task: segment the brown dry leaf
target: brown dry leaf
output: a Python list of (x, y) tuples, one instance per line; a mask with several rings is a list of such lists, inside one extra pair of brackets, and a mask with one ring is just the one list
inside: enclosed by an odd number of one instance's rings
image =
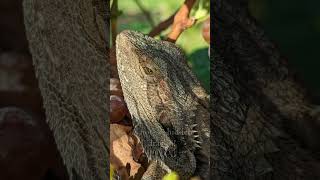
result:
[[(116, 124), (111, 124), (110, 127), (110, 139), (111, 145), (110, 150), (111, 148), (110, 157), (110, 161), (121, 176), (128, 178), (128, 174), (130, 176), (134, 176), (138, 171), (138, 170), (141, 166), (140, 164), (135, 162), (133, 159), (132, 152), (132, 148), (130, 145), (129, 141), (130, 137), (129, 135), (133, 127)], [(127, 172), (122, 170), (127, 166), (128, 163), (131, 171), (126, 174)]]

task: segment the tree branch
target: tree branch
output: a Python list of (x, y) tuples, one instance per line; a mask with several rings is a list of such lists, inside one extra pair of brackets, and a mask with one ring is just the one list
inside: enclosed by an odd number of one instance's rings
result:
[[(211, 150), (211, 179), (266, 179), (270, 178), (291, 179), (318, 179), (319, 175), (318, 169), (319, 163), (311, 151), (319, 152), (319, 126), (317, 126), (317, 117), (312, 115), (313, 106), (302, 83), (297, 80), (294, 73), (274, 45), (266, 36), (263, 31), (249, 14), (245, 6), (237, 1), (231, 0), (214, 0), (211, 7), (214, 20), (211, 51), (212, 60), (210, 68), (211, 90)], [(303, 141), (307, 146), (302, 146)]]
[(175, 15), (171, 31), (168, 36), (167, 39), (167, 41), (174, 42), (176, 41), (182, 32), (186, 29), (190, 27), (194, 24), (195, 20), (195, 19), (189, 17), (190, 12), (195, 2), (195, 0), (185, 0), (184, 4), (181, 7)]
[(153, 37), (159, 34), (164, 30), (168, 28), (173, 22), (175, 16), (177, 12), (176, 12), (169, 17), (169, 18), (164, 21), (160, 23), (150, 31), (149, 36)]

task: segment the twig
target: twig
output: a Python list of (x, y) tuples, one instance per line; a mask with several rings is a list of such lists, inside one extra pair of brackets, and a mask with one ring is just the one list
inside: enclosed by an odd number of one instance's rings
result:
[(160, 23), (150, 31), (149, 36), (153, 37), (159, 34), (164, 30), (166, 29), (173, 23), (174, 19), (175, 16), (178, 11), (176, 11), (176, 12), (169, 17), (169, 18), (164, 21)]
[(184, 3), (176, 14), (174, 18), (174, 19), (171, 31), (168, 36), (167, 39), (167, 41), (174, 42), (176, 41), (182, 32), (186, 29), (190, 27), (195, 23), (195, 19), (191, 18), (189, 18), (190, 11), (192, 8), (195, 2), (195, 0), (185, 0), (185, 2)]

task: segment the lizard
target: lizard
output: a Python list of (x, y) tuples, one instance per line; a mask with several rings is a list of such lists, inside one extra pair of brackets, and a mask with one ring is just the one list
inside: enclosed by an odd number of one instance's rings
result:
[(209, 169), (209, 158), (210, 148), (209, 144), (210, 132), (209, 96), (199, 82), (186, 63), (186, 58), (181, 49), (173, 43), (165, 41), (157, 40), (153, 38), (136, 31), (125, 30), (118, 34), (116, 40), (116, 47), (117, 67), (125, 101), (132, 118), (134, 133), (139, 139), (146, 155), (150, 161), (149, 168), (141, 179), (159, 179), (169, 172), (176, 171), (181, 179), (187, 179), (193, 176), (199, 176), (203, 179), (208, 179)]
[(73, 1), (63, 0), (24, 0), (23, 5), (25, 29), (39, 86), (43, 100), (47, 122), (53, 133), (56, 144), (68, 172), (70, 180), (106, 180), (109, 176), (109, 127), (108, 104), (109, 85), (108, 38), (108, 27), (110, 14), (108, 8), (108, 1), (104, 0), (77, 0)]

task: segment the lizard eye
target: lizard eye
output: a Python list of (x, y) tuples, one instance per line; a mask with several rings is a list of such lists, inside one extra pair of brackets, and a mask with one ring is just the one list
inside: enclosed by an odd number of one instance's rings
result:
[(143, 67), (144, 72), (148, 75), (152, 75), (153, 74), (153, 70), (151, 70), (151, 69), (147, 67)]

